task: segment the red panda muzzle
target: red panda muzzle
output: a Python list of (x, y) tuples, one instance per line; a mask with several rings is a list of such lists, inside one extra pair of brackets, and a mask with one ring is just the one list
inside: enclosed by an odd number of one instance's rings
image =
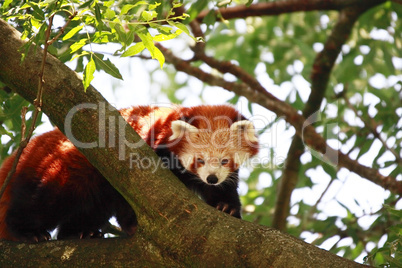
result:
[(207, 177), (207, 182), (210, 184), (216, 184), (218, 181), (218, 177), (217, 179), (216, 175), (212, 175), (214, 174), (210, 175)]

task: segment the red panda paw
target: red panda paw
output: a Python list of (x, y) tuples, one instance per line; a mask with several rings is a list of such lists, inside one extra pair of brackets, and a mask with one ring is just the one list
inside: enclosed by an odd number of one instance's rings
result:
[(123, 230), (128, 234), (126, 235), (131, 236), (136, 232), (137, 228), (137, 225), (133, 225), (131, 226), (125, 227)]
[(240, 207), (236, 207), (227, 203), (221, 202), (215, 207), (219, 210), (237, 218), (241, 218), (240, 213)]
[(78, 239), (99, 238), (103, 238), (103, 234), (102, 232), (98, 230), (90, 231), (89, 230), (76, 232), (68, 229), (66, 229), (62, 228), (64, 229), (59, 229), (59, 231), (57, 235), (57, 239), (59, 240), (74, 239)]
[(51, 238), (50, 234), (46, 231), (45, 230), (43, 231), (39, 231), (30, 233), (26, 233), (22, 235), (21, 235), (19, 240), (30, 243), (36, 243), (50, 240)]
[(102, 232), (98, 230), (94, 231), (89, 231), (81, 232), (79, 237), (80, 239), (95, 238), (102, 238), (104, 237)]

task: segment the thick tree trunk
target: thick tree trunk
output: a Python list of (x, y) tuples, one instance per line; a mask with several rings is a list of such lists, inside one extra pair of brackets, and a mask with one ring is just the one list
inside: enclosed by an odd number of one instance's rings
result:
[[(80, 149), (87, 158), (130, 203), (138, 214), (139, 228), (134, 237), (127, 239), (112, 239), (56, 241), (30, 245), (4, 241), (0, 242), (0, 267), (13, 266), (39, 266), (50, 265), (81, 266), (120, 265), (165, 266), (220, 266), (237, 267), (241, 266), (262, 267), (354, 267), (359, 265), (269, 228), (240, 220), (209, 207), (191, 193), (167, 170), (159, 169), (155, 170), (130, 168), (129, 155), (133, 153), (156, 162), (157, 157), (146, 144), (137, 148), (127, 147), (125, 141), (133, 143), (141, 139), (130, 127), (121, 127), (122, 119), (116, 110), (110, 108), (106, 101), (94, 88), (89, 87), (85, 93), (81, 81), (75, 73), (50, 55), (47, 59), (44, 77), (45, 84), (42, 109), (63, 132), (70, 130), (66, 118), (74, 112), (72, 124), (75, 140), (98, 143), (94, 148)], [(5, 22), (0, 19), (0, 80), (32, 103), (37, 91), (38, 70), (42, 57), (42, 51), (30, 52), (21, 64), (21, 54), (18, 50), (25, 42), (20, 39), (20, 34)], [(106, 131), (98, 127), (99, 117), (115, 124), (105, 126)], [(112, 137), (120, 146), (110, 146), (102, 141), (110, 141)], [(120, 132), (113, 136), (108, 130), (113, 127)]]

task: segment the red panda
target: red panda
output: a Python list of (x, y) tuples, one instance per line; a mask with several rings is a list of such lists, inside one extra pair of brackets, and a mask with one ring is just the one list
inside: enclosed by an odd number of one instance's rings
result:
[[(101, 231), (111, 217), (115, 216), (123, 231), (130, 235), (134, 234), (137, 223), (135, 213), (123, 198), (58, 129), (54, 129), (31, 140), (22, 155), (13, 178), (0, 201), (0, 239), (37, 242), (50, 239), (49, 231), (58, 228), (57, 239), (72, 238), (103, 237)], [(121, 115), (129, 124), (155, 151), (168, 167), (187, 187), (195, 192), (208, 204), (239, 219), (241, 206), (237, 191), (238, 183), (238, 169), (246, 159), (258, 153), (258, 141), (253, 124), (231, 106), (227, 105), (210, 106), (204, 105), (192, 107), (175, 106), (171, 108), (140, 106), (120, 110)], [(2, 184), (11, 168), (15, 154), (5, 160), (0, 170), (0, 184)]]

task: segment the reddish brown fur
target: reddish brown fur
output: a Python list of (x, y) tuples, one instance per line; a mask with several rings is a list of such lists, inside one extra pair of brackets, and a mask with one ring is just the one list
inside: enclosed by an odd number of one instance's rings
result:
[[(40, 178), (40, 184), (48, 185), (55, 198), (59, 192), (73, 192), (77, 195), (86, 196), (88, 187), (92, 187), (92, 181), (88, 178), (99, 176), (98, 172), (58, 129), (52, 131), (32, 139), (24, 151), (18, 164), (14, 178), (23, 172), (34, 173), (36, 178)], [(0, 201), (0, 238), (12, 240), (17, 240), (8, 231), (5, 221), (5, 218), (11, 197), (11, 191), (17, 182), (12, 180), (5, 192)], [(2, 184), (10, 169), (15, 157), (14, 153), (10, 158), (6, 159), (0, 171), (0, 183)], [(84, 179), (80, 183), (68, 184), (69, 180), (67, 168), (80, 171), (80, 176)], [(18, 183), (22, 184), (29, 183), (30, 177), (22, 177)]]
[[(90, 202), (98, 195), (105, 200), (104, 208), (98, 208), (104, 210), (117, 211), (118, 220), (123, 229), (130, 235), (133, 231), (133, 223), (124, 219), (125, 215), (130, 213), (125, 209), (120, 209), (121, 205), (129, 206), (123, 201), (107, 200), (107, 198), (118, 199), (113, 189), (100, 174), (58, 129), (56, 129), (32, 139), (22, 154), (13, 179), (7, 188), (0, 201), (0, 239), (15, 240), (24, 240), (11, 232), (5, 221), (11, 202), (15, 201), (14, 194), (24, 187), (38, 187), (38, 194), (43, 200), (43, 208), (39, 207), (31, 208), (44, 214), (39, 218), (50, 226), (55, 227), (59, 224), (58, 219), (49, 219), (48, 210), (70, 210), (70, 207), (52, 207), (53, 202), (62, 206), (68, 206), (70, 201), (68, 198), (73, 198), (74, 204)], [(172, 135), (171, 122), (177, 120), (184, 120), (200, 129), (209, 129), (213, 131), (223, 128), (229, 128), (232, 123), (244, 119), (232, 106), (222, 105), (220, 106), (200, 106), (189, 108), (178, 106), (171, 108), (162, 108), (147, 106), (140, 106), (120, 110), (121, 114), (133, 128), (155, 151), (160, 145), (169, 144), (168, 138)], [(2, 184), (11, 168), (15, 153), (5, 160), (0, 170), (0, 184)], [(177, 155), (183, 148), (183, 141), (168, 149)], [(181, 176), (178, 171), (176, 175), (190, 188), (191, 184), (186, 181), (188, 174)], [(255, 155), (259, 149), (256, 143), (256, 146), (248, 148), (250, 155)], [(147, 120), (151, 115), (156, 119), (149, 125)], [(33, 234), (33, 239), (41, 240), (40, 234)], [(106, 197), (100, 195), (98, 191), (105, 192)], [(205, 201), (214, 206), (216, 201), (211, 202)], [(98, 213), (107, 213), (103, 216), (109, 216), (106, 211)], [(238, 168), (231, 162), (232, 168)], [(66, 200), (57, 200), (61, 198), (66, 198)], [(27, 221), (31, 220), (27, 215)], [(207, 121), (202, 119), (207, 117)]]

